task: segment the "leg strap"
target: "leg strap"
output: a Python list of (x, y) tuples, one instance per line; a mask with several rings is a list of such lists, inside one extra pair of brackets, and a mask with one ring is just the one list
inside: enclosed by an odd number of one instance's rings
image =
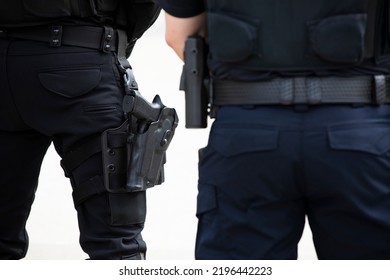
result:
[[(66, 155), (65, 155), (61, 161), (61, 165), (65, 173), (65, 177), (70, 177), (71, 173), (78, 167), (94, 155), (100, 153), (102, 149), (100, 136), (92, 139), (86, 142), (80, 146), (76, 149), (71, 151)], [(98, 175), (91, 178), (83, 183), (73, 187), (73, 199), (75, 207), (79, 206), (79, 205), (92, 196), (106, 192), (103, 181), (101, 176)]]
[(71, 173), (75, 169), (85, 161), (92, 156), (102, 151), (101, 140), (100, 136), (98, 136), (80, 146), (76, 149), (71, 151), (66, 155), (65, 155), (61, 161), (61, 166), (65, 172), (65, 176), (69, 178)]
[(89, 198), (95, 195), (102, 194), (108, 191), (106, 189), (104, 186), (101, 176), (95, 176), (90, 179), (82, 184), (74, 188), (74, 190), (72, 194), (75, 207), (79, 206), (81, 204)]

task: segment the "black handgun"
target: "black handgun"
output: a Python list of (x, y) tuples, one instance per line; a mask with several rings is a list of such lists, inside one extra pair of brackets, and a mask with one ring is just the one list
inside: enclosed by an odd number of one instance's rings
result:
[(130, 68), (126, 70), (124, 77), (125, 89), (125, 94), (123, 102), (123, 110), (126, 114), (130, 114), (138, 119), (138, 127), (137, 129), (140, 134), (147, 130), (149, 124), (158, 120), (162, 111), (165, 107), (158, 95), (156, 95), (151, 103), (146, 100), (139, 92), (137, 83), (134, 77), (133, 71)]
[(181, 77), (180, 90), (184, 90), (185, 94), (185, 116), (186, 120), (185, 124), (186, 128), (207, 128), (207, 119), (209, 108), (209, 96), (207, 87), (209, 79), (206, 60), (207, 54), (207, 47), (203, 37), (197, 36), (188, 37), (185, 43), (183, 72)]

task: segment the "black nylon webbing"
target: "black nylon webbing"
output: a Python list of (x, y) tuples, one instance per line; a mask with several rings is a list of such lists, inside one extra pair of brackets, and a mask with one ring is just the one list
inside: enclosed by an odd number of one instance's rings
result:
[(70, 176), (71, 172), (86, 160), (95, 154), (100, 153), (102, 149), (101, 140), (100, 136), (96, 137), (80, 146), (75, 150), (71, 151), (69, 154), (65, 155), (61, 161), (61, 165), (65, 172), (65, 174), (68, 178)]
[(390, 103), (389, 77), (381, 75), (373, 77), (369, 76), (353, 77), (332, 77), (316, 78), (312, 77), (308, 78), (303, 77), (295, 78), (277, 78), (269, 81), (257, 82), (214, 81), (213, 88), (214, 99), (212, 104), (217, 105), (264, 105), (281, 104), (285, 105), (296, 104), (336, 104), (340, 103), (348, 104), (363, 103), (379, 105), (387, 103)]
[[(46, 25), (46, 26), (18, 28), (0, 28), (4, 37), (30, 40), (43, 42), (47, 42), (49, 45), (58, 47), (62, 45), (82, 47), (99, 50), (107, 52), (117, 50), (117, 34), (113, 28), (107, 27), (85, 26), (64, 26), (60, 25), (56, 26), (50, 26)], [(53, 44), (53, 34), (56, 34), (55, 40), (60, 40), (60, 44)], [(60, 37), (57, 38), (57, 30), (61, 31)]]
[(126, 57), (127, 36), (126, 32), (123, 30), (118, 29), (117, 31), (118, 41), (118, 53), (117, 51), (118, 56), (118, 60), (121, 66), (125, 69), (131, 68), (130, 64)]
[(75, 188), (72, 194), (75, 207), (76, 207), (85, 201), (89, 198), (95, 195), (101, 194), (106, 192), (106, 188), (105, 188), (101, 177), (100, 176), (96, 176), (94, 177), (93, 177), (87, 181), (80, 185)]

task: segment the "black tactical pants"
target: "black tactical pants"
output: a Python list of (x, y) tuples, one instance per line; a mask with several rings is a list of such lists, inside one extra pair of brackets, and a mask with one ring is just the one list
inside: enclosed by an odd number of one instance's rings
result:
[[(92, 138), (99, 137), (105, 129), (117, 127), (122, 124), (124, 118), (121, 107), (123, 92), (120, 73), (114, 54), (83, 48), (63, 46), (56, 48), (51, 47), (46, 43), (20, 40), (0, 39), (0, 259), (19, 259), (24, 257), (27, 250), (28, 238), (25, 228), (37, 186), (41, 163), (49, 145), (53, 142), (58, 153), (62, 157)], [(76, 207), (78, 215), (81, 246), (91, 259), (139, 259), (145, 251), (145, 245), (141, 237), (146, 211), (145, 192), (114, 194), (104, 192), (97, 195), (92, 196)], [(88, 183), (101, 184), (102, 169), (101, 154), (97, 153), (87, 159), (69, 174), (73, 190)]]

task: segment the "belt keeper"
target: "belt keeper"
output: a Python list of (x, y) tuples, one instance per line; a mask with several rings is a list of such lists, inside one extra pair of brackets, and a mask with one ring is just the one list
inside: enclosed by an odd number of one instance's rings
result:
[(322, 100), (322, 97), (321, 88), (319, 84), (319, 79), (317, 78), (312, 78), (310, 79), (306, 79), (306, 85), (307, 91), (306, 89), (307, 95), (307, 99), (309, 104), (320, 104)]
[(386, 103), (386, 90), (387, 92), (386, 77), (383, 75), (378, 75), (374, 76), (374, 84), (375, 82), (373, 95), (372, 97), (374, 99), (372, 100), (375, 105), (382, 105)]
[(114, 39), (113, 41), (114, 32), (113, 28), (109, 27), (104, 27), (104, 32), (102, 40), (101, 50), (106, 53), (108, 53), (110, 52), (112, 48), (111, 48), (113, 43), (115, 44)]
[(279, 80), (280, 96), (280, 103), (284, 105), (290, 105), (293, 103), (294, 99), (294, 89), (293, 80), (289, 78), (290, 79), (281, 79)]
[(62, 32), (62, 26), (57, 25), (53, 25), (55, 26), (52, 26), (51, 31), (50, 46), (55, 47), (59, 47), (61, 46)]
[(6, 30), (0, 29), (0, 38), (7, 38), (7, 34)]

